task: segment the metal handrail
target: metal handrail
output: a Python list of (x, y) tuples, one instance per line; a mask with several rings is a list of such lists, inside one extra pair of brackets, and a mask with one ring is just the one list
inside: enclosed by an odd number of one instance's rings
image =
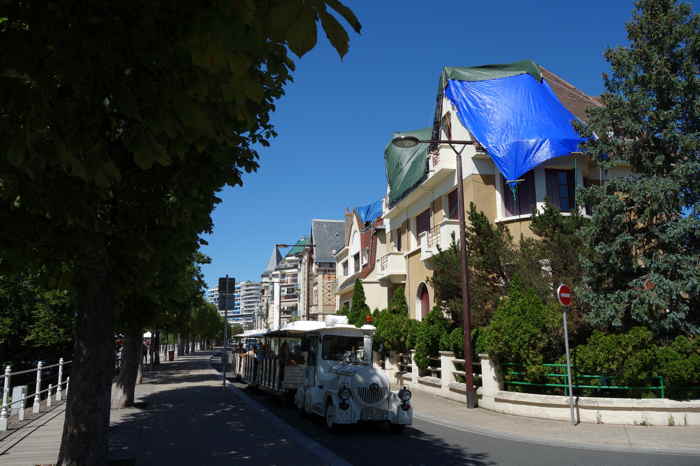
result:
[[(35, 372), (40, 369), (35, 367), (36, 368), (22, 370), (22, 371), (11, 372), (8, 374), (9, 376), (20, 375), (28, 373)], [(60, 363), (50, 365), (46, 366), (42, 366), (41, 369), (42, 371), (51, 368), (60, 366)], [(62, 366), (64, 366), (71, 363), (72, 361), (73, 360), (69, 361), (65, 361)], [(0, 376), (1, 378), (4, 374), (3, 372)]]
[[(663, 376), (651, 376), (651, 378), (659, 381), (657, 386), (639, 386), (617, 385), (610, 385), (606, 383), (608, 380), (618, 378), (617, 376), (582, 374), (572, 374), (572, 388), (600, 390), (602, 389), (613, 390), (643, 390), (658, 391), (661, 398), (665, 398), (666, 389), (667, 389)], [(538, 383), (519, 380), (506, 380), (503, 382), (507, 385), (537, 386), (544, 387), (568, 387), (567, 383)], [(580, 384), (576, 383), (576, 379), (595, 379), (600, 381), (601, 385)], [(542, 376), (549, 377), (563, 378), (568, 382), (568, 374), (547, 373)], [(525, 375), (525, 371), (517, 371), (511, 370), (504, 373), (507, 375)], [(541, 367), (566, 367), (566, 364), (542, 364)], [(503, 366), (509, 366), (522, 367), (522, 364), (512, 363), (504, 363)]]

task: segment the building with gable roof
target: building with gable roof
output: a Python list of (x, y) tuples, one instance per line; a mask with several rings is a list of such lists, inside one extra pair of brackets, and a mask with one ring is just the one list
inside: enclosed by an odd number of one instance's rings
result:
[(380, 258), (387, 253), (386, 233), (382, 217), (383, 199), (370, 204), (345, 212), (345, 230), (346, 234), (343, 248), (336, 252), (336, 273), (337, 277), (336, 306), (338, 310), (350, 306), (355, 283), (358, 279), (362, 281), (366, 302), (370, 310), (386, 308), (392, 292), (393, 288), (379, 281), (379, 271), (377, 266), (380, 262)]
[(325, 315), (335, 313), (336, 309), (335, 289), (337, 284), (336, 279), (336, 264), (335, 253), (344, 247), (344, 220), (335, 220), (315, 219), (311, 221), (310, 245), (302, 252), (300, 272), (300, 294), (299, 307), (302, 311), (302, 318), (308, 320), (323, 320)]
[[(504, 225), (515, 239), (535, 236), (529, 228), (533, 212), (543, 210), (546, 198), (567, 216), (573, 209), (584, 210), (575, 203), (575, 188), (602, 183), (607, 178), (629, 173), (628, 167), (618, 167), (604, 173), (595, 160), (574, 151), (562, 152), (562, 148), (578, 144), (574, 139), (547, 139), (555, 122), (562, 125), (555, 130), (572, 132), (570, 121), (562, 123), (560, 115), (568, 115), (572, 119), (586, 120), (585, 109), (602, 105), (598, 100), (585, 94), (552, 72), (530, 61), (470, 68), (446, 68), (442, 74), (432, 127), (421, 130), (397, 133), (393, 136), (414, 136), (421, 140), (447, 139), (473, 141), (473, 145), (466, 145), (462, 154), (462, 170), (466, 212), (471, 202), (494, 223)], [(400, 148), (389, 142), (385, 154), (388, 183), (383, 215), (383, 222), (387, 238), (387, 250), (379, 259), (378, 281), (388, 287), (404, 284), (411, 318), (422, 320), (436, 303), (433, 289), (428, 279), (432, 276), (429, 259), (441, 249), (449, 248), (453, 240), (459, 242), (458, 202), (456, 158), (452, 148), (447, 144), (422, 144), (408, 148)], [(489, 86), (492, 90), (513, 78), (509, 91), (514, 99), (528, 91), (526, 85), (543, 94), (548, 106), (527, 108), (531, 115), (546, 111), (558, 112), (559, 121), (547, 113), (540, 113), (550, 126), (544, 129), (527, 128), (534, 133), (541, 132), (541, 142), (532, 143), (531, 139), (522, 139), (511, 142), (479, 140), (462, 122), (490, 137), (499, 137), (499, 131), (487, 132), (500, 123), (518, 120), (502, 118), (510, 110), (509, 105), (500, 105), (507, 110), (477, 108), (470, 96)], [(513, 151), (530, 145), (549, 153), (516, 179), (507, 179), (502, 174), (504, 161), (489, 150)], [(533, 127), (541, 122), (531, 118)]]

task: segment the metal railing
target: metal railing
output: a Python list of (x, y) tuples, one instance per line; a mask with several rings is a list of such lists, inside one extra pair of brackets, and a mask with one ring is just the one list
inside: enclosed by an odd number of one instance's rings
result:
[[(70, 364), (73, 361), (65, 361), (61, 357), (58, 363), (50, 365), (44, 366), (42, 361), (39, 361), (36, 368), (12, 372), (10, 364), (6, 366), (4, 370), (2, 404), (0, 410), (0, 431), (7, 431), (9, 419), (11, 417), (13, 409), (17, 409), (17, 416), (20, 421), (24, 420), (25, 400), (33, 399), (32, 413), (37, 414), (41, 411), (41, 395), (46, 393), (45, 404), (46, 410), (52, 406), (52, 400), (57, 402), (67, 397), (70, 380), (70, 376), (63, 380), (64, 367)], [(12, 377), (31, 373), (36, 371), (35, 388), (34, 392), (21, 398), (11, 399), (10, 392)], [(42, 372), (56, 367), (58, 367), (57, 384), (49, 383), (47, 388), (41, 390), (42, 382)]]
[(380, 264), (380, 270), (381, 272), (385, 272), (388, 268), (389, 264), (389, 256), (387, 255), (385, 255), (381, 257)]
[(440, 241), (440, 225), (435, 225), (426, 232), (427, 236), (427, 246), (430, 248), (436, 247)]
[[(657, 385), (640, 386), (620, 385), (616, 385), (612, 382), (618, 377), (613, 376), (584, 374), (573, 374), (573, 388), (589, 390), (600, 395), (600, 391), (615, 390), (628, 392), (631, 391), (647, 391), (656, 392), (660, 395), (659, 398), (665, 398), (667, 388), (663, 376), (652, 376), (651, 379), (657, 381)], [(549, 372), (544, 374), (544, 377), (557, 380), (562, 379), (561, 382), (543, 383), (532, 382), (525, 380), (513, 380), (511, 376), (521, 376), (527, 373), (521, 370), (508, 370), (504, 371), (506, 376), (504, 382), (506, 386), (510, 385), (523, 386), (558, 388), (564, 389), (568, 387), (568, 375), (566, 371), (566, 364), (543, 364), (542, 367), (549, 368), (561, 369), (561, 372)], [(523, 367), (521, 364), (513, 363), (505, 363), (503, 367)], [(578, 381), (583, 379), (583, 383)]]

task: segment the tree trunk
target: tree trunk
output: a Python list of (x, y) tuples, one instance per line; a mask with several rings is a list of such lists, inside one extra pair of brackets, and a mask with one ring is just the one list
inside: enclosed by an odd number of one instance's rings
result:
[(114, 293), (107, 273), (104, 269), (101, 274), (84, 273), (79, 279), (81, 284), (78, 290), (78, 305), (76, 321), (74, 349), (70, 384), (65, 413), (65, 418), (61, 443), (57, 464), (64, 466), (102, 466), (108, 463), (108, 433), (110, 409), (110, 390), (115, 359), (113, 325), (114, 303)]
[(111, 408), (118, 409), (133, 406), (135, 395), (135, 388), (139, 370), (142, 360), (143, 336), (143, 329), (139, 327), (128, 328), (124, 344), (124, 350), (122, 354), (122, 364), (118, 375), (112, 386), (111, 395)]
[(157, 328), (154, 333), (155, 338), (154, 340), (154, 344), (151, 345), (151, 366), (154, 370), (160, 362), (161, 341), (160, 340), (160, 332)]

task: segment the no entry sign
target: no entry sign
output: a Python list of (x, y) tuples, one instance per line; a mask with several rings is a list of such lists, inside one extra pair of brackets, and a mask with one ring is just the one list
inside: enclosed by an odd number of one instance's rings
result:
[(558, 287), (557, 292), (557, 297), (560, 304), (567, 307), (571, 305), (572, 301), (572, 296), (571, 289), (566, 285), (563, 284)]

